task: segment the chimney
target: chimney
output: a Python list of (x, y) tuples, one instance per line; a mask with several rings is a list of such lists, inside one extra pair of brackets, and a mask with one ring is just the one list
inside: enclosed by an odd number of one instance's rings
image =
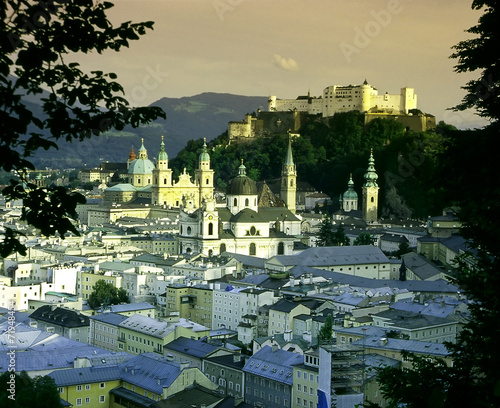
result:
[(186, 369), (190, 367), (190, 362), (188, 361), (184, 361), (180, 363), (180, 369), (182, 372), (185, 368)]
[(288, 330), (284, 332), (284, 340), (287, 341), (287, 342), (292, 340), (292, 331), (290, 330)]
[(272, 346), (272, 351), (273, 353), (277, 351), (278, 349), (278, 345), (275, 343), (273, 343)]
[(385, 346), (387, 344), (388, 340), (387, 338), (383, 337), (384, 338), (380, 338), (379, 343), (380, 346)]
[(239, 353), (237, 353), (233, 355), (233, 362), (240, 362), (241, 360), (241, 354)]
[(295, 284), (295, 280), (293, 276), (290, 276), (290, 287), (293, 288)]

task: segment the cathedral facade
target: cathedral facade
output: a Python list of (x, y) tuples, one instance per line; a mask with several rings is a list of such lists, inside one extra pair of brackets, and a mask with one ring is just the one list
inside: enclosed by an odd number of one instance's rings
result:
[(229, 252), (266, 258), (281, 254), (293, 254), (297, 237), (301, 232), (301, 220), (295, 213), (296, 172), (291, 151), (290, 143), (283, 167), (281, 195), (289, 207), (265, 207), (259, 206), (259, 195), (257, 189), (256, 182), (246, 175), (246, 166), (242, 162), (238, 170), (238, 175), (230, 181), (226, 191), (226, 201), (223, 207), (216, 206), (214, 198), (204, 198), (201, 208), (197, 209), (186, 207), (181, 209), (179, 224), (179, 253), (202, 253), (206, 255), (217, 255), (225, 252)]
[(194, 179), (184, 170), (177, 181), (173, 181), (172, 172), (168, 165), (168, 155), (165, 149), (165, 145), (162, 137), (159, 151), (155, 164), (150, 160), (143, 142), (136, 156), (132, 149), (129, 156), (127, 178), (128, 183), (122, 183), (109, 188), (104, 193), (104, 201), (108, 203), (132, 203), (139, 199), (152, 205), (167, 208), (179, 208), (184, 202), (197, 209), (204, 198), (213, 196), (214, 186), (214, 176), (213, 171), (210, 167), (210, 159), (205, 141), (203, 150), (199, 157), (199, 164), (196, 170)]

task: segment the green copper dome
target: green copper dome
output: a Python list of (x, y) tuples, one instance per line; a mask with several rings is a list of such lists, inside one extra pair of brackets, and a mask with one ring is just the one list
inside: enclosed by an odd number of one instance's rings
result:
[(204, 141), (203, 150), (199, 157), (199, 160), (200, 162), (205, 161), (210, 161), (210, 157), (207, 151), (207, 149), (206, 138)]
[(152, 161), (148, 159), (147, 151), (144, 146), (143, 139), (142, 140), (142, 144), (139, 150), (138, 154), (138, 158), (131, 163), (128, 169), (128, 174), (135, 175), (143, 175), (152, 174), (152, 172), (155, 167)]
[(349, 200), (357, 200), (358, 198), (358, 196), (355, 190), (354, 189), (354, 184), (352, 178), (352, 174), (348, 183), (348, 190), (344, 193), (343, 198)]
[(162, 140), (160, 146), (160, 150), (158, 154), (157, 159), (159, 161), (167, 161), (168, 159), (168, 155), (165, 150), (165, 145), (163, 140), (163, 136), (162, 135)]

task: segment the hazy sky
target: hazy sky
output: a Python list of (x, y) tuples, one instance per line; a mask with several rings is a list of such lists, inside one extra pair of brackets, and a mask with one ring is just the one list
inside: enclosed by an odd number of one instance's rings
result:
[(365, 79), (381, 93), (399, 93), (401, 86), (413, 87), (418, 96), (418, 107), (442, 120), (462, 128), (484, 123), (474, 113), (456, 113), (445, 110), (461, 101), (464, 91), (459, 88), (478, 74), (457, 74), (452, 71), (455, 61), (449, 58), (454, 44), (469, 37), (465, 30), (475, 24), (482, 12), (470, 10), (471, 0), (190, 0), (111, 0), (116, 5), (109, 13), (111, 21), (155, 21), (155, 29), (120, 53), (107, 53), (103, 56), (93, 55), (83, 59), (85, 66), (117, 73), (118, 79), (125, 87), (128, 99), (135, 105), (149, 104), (162, 97), (190, 96), (204, 92), (224, 92), (243, 95), (264, 96), (275, 95), (279, 98), (294, 98), (310, 91), (313, 96), (320, 96), (324, 88), (330, 85), (361, 84)]

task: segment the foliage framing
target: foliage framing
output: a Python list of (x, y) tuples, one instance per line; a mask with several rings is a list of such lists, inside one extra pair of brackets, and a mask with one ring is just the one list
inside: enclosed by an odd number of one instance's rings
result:
[[(125, 22), (116, 27), (107, 20), (106, 11), (112, 7), (113, 3), (88, 0), (55, 0), (43, 1), (13, 0), (0, 3), (1, 26), (0, 35), (0, 122), (1, 142), (0, 169), (16, 174), (20, 180), (11, 180), (11, 184), (2, 191), (7, 200), (23, 200), (22, 220), (40, 230), (42, 234), (47, 236), (59, 233), (62, 238), (66, 232), (78, 233), (71, 220), (76, 218), (75, 205), (85, 202), (82, 195), (68, 192), (62, 187), (42, 188), (28, 182), (27, 171), (35, 169), (29, 158), (39, 149), (57, 148), (57, 140), (79, 141), (96, 136), (112, 128), (122, 130), (126, 124), (136, 127), (166, 115), (157, 107), (130, 107), (121, 85), (115, 81), (116, 74), (93, 71), (89, 74), (83, 72), (76, 62), (67, 62), (74, 54), (95, 52), (100, 54), (107, 50), (118, 51), (153, 28), (153, 22), (134, 23)], [(14, 252), (25, 254), (26, 249), (19, 239), (21, 233), (7, 227), (0, 243), (0, 256), (5, 257)], [(48, 96), (41, 98), (44, 117), (37, 117), (28, 109), (23, 99), (27, 95), (39, 95), (48, 91)], [(48, 130), (51, 135), (50, 141), (42, 135), (41, 130)]]

